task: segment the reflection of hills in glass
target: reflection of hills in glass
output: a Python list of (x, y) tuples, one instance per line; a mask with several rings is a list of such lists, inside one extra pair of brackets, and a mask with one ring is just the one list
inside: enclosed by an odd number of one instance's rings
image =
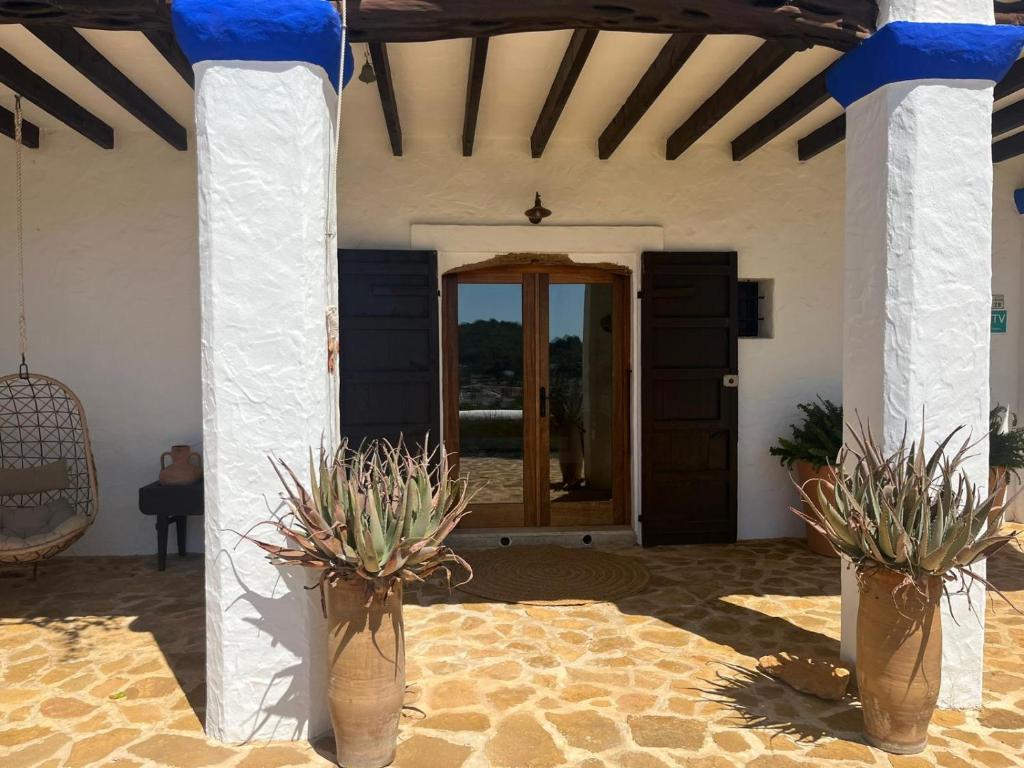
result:
[[(523, 330), (522, 323), (502, 320), (488, 319), (459, 324), (459, 352), (460, 408), (469, 410), (488, 409), (520, 409), (522, 405), (522, 390)], [(567, 335), (551, 340), (549, 347), (551, 380), (552, 390), (570, 380), (582, 382), (583, 350), (581, 337), (574, 335)]]

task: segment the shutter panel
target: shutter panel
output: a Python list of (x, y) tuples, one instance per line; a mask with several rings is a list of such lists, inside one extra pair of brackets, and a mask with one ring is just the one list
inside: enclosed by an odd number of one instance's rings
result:
[(735, 253), (644, 253), (642, 259), (641, 354), (641, 520), (643, 545), (736, 541), (738, 389), (726, 384), (724, 377), (738, 373), (737, 261)]
[(387, 439), (395, 442), (402, 433), (410, 447), (421, 445), (429, 431), (431, 445), (440, 444), (440, 394), (437, 265), (436, 251), (339, 250), (340, 352), (340, 391), (341, 433), (356, 445), (364, 439)]

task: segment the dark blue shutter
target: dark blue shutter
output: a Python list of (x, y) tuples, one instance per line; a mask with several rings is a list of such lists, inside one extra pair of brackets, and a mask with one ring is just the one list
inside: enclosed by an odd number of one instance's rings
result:
[(356, 444), (365, 439), (386, 438), (393, 441), (402, 433), (409, 445), (420, 445), (429, 431), (431, 446), (440, 440), (440, 390), (437, 267), (436, 251), (339, 250), (341, 434)]

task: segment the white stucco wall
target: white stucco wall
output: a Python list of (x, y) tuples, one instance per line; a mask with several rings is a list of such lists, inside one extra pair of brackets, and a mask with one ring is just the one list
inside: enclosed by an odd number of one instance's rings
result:
[[(624, 144), (610, 161), (598, 161), (591, 141), (553, 140), (542, 160), (529, 159), (526, 140), (479, 139), (474, 158), (461, 158), (455, 137), (407, 135), (405, 158), (392, 158), (378, 112), (368, 121), (377, 129), (344, 134), (340, 231), (343, 246), (408, 248), (412, 223), (521, 224), (538, 188), (554, 214), (549, 224), (621, 224), (662, 226), (667, 249), (736, 249), (741, 277), (774, 279), (774, 338), (740, 340), (739, 532), (748, 539), (793, 534), (801, 528), (785, 509), (795, 499), (782, 470), (766, 451), (795, 415), (795, 403), (821, 394), (838, 401), (841, 393), (841, 259), (844, 161), (842, 147), (799, 165), (788, 142), (770, 146), (741, 163), (732, 163), (724, 146), (697, 145), (676, 162), (665, 162), (657, 146)], [(32, 367), (68, 381), (84, 399), (93, 431), (103, 504), (97, 525), (73, 550), (78, 554), (154, 552), (153, 522), (137, 514), (137, 487), (156, 478), (160, 453), (175, 442), (198, 443), (200, 434), (199, 313), (194, 154), (177, 152), (144, 133), (121, 132), (116, 151), (102, 152), (65, 130), (45, 132), (43, 149), (26, 154), (26, 225)], [(994, 290), (1005, 294), (1009, 310), (1008, 334), (993, 336), (992, 399), (1018, 409), (1023, 397), (1021, 376), (1022, 221), (1012, 203), (1012, 189), (1024, 185), (1024, 161), (997, 166), (994, 201)], [(14, 370), (17, 362), (13, 204), (0, 206), (0, 368)], [(13, 143), (0, 141), (0, 179), (13, 177)], [(200, 525), (191, 525), (189, 549), (200, 550)]]
[[(121, 554), (156, 552), (154, 521), (138, 513), (137, 488), (158, 478), (160, 455), (174, 443), (200, 444), (200, 401), (199, 316), (195, 158), (143, 133), (119, 133), (117, 150), (105, 152), (70, 131), (46, 131), (41, 151), (25, 151), (25, 248), (30, 368), (59, 378), (74, 389), (86, 407), (99, 477), (100, 513), (91, 531), (71, 550), (77, 554)], [(4, 186), (0, 208), (0, 368), (5, 374), (17, 369), (17, 268), (14, 241), (14, 143), (4, 138), (0, 142), (0, 177)], [(189, 549), (201, 551), (202, 523), (194, 518), (189, 525)]]

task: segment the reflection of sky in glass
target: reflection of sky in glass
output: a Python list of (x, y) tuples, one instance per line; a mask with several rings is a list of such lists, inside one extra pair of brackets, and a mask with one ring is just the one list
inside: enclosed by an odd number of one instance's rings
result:
[[(459, 323), (469, 323), (479, 320), (493, 319), (522, 323), (522, 301), (521, 286), (512, 284), (461, 284), (459, 288)], [(583, 315), (585, 286), (581, 284), (557, 284), (550, 286), (549, 303), (549, 319), (550, 339), (568, 335), (583, 338)]]

